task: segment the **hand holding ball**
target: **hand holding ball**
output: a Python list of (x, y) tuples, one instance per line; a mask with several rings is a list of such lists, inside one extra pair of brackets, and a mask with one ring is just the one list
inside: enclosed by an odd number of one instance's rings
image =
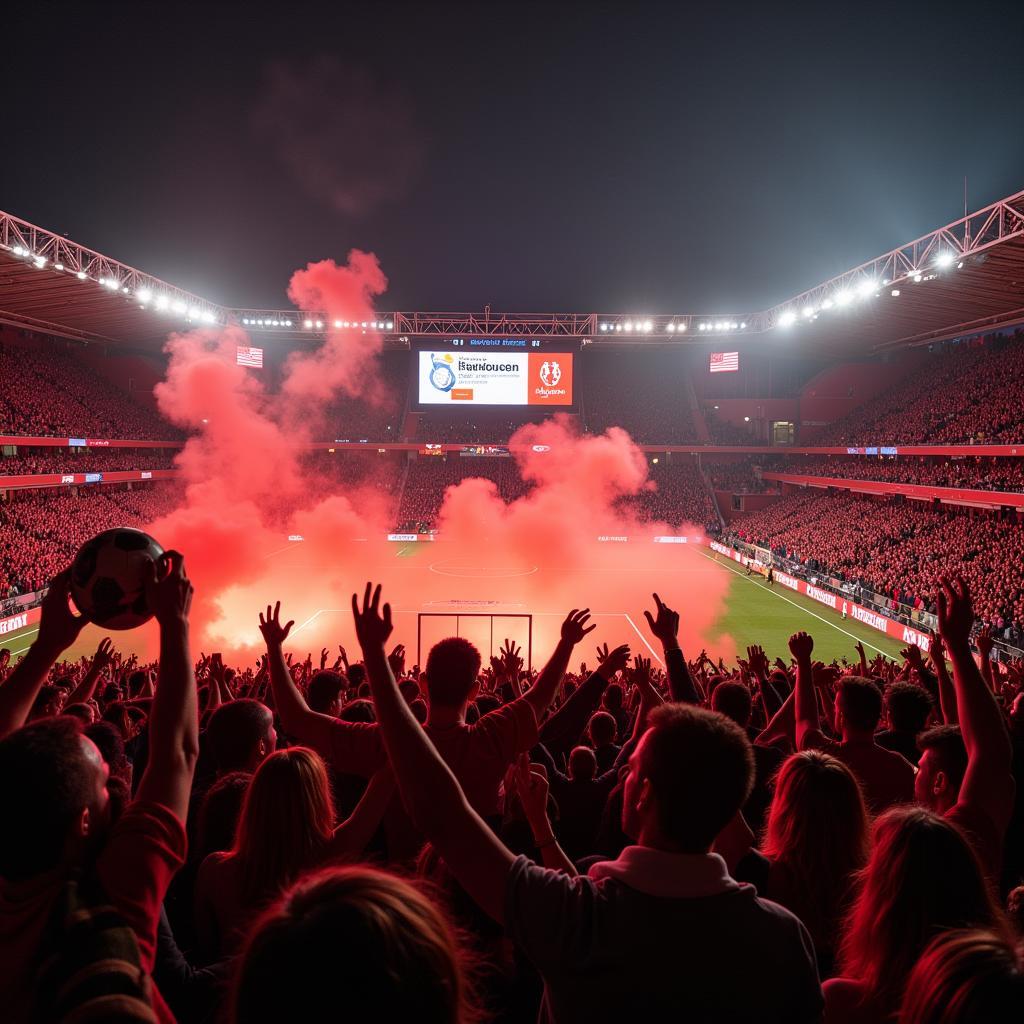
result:
[(153, 614), (146, 599), (145, 584), (153, 575), (153, 567), (165, 554), (156, 540), (141, 530), (126, 528), (118, 528), (102, 532), (85, 543), (75, 557), (71, 570), (71, 598), (83, 617), (106, 629), (125, 630), (134, 628), (149, 620)]

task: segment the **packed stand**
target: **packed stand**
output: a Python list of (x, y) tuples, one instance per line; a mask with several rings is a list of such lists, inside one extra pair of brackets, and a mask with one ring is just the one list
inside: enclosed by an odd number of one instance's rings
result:
[(649, 480), (656, 485), (656, 489), (646, 489), (635, 497), (623, 499), (624, 503), (638, 509), (646, 519), (665, 522), (673, 526), (688, 523), (699, 526), (710, 532), (717, 532), (721, 526), (713, 498), (697, 465), (691, 460), (680, 457), (680, 461), (670, 462), (663, 460), (649, 466)]
[(172, 510), (178, 500), (178, 490), (172, 483), (135, 485), (131, 490), (121, 487), (76, 489), (77, 493), (66, 490), (35, 490), (13, 491), (8, 501), (0, 503), (0, 600), (41, 590), (62, 567), (66, 566), (84, 541), (100, 531), (118, 526), (142, 526)]
[(420, 667), (395, 643), (388, 595), (369, 583), (351, 601), (359, 653), (295, 647), (287, 609), (275, 602), (257, 613), (264, 653), (234, 666), (191, 649), (188, 626), (192, 591), (183, 557), (170, 551), (145, 589), (159, 626), (159, 661), (142, 665), (103, 640), (92, 657), (62, 661), (84, 624), (69, 611), (67, 576), (53, 580), (32, 650), (17, 663), (0, 651), (0, 770), (8, 829), (0, 849), (0, 992), (6, 1020), (260, 1021), (361, 1020), (612, 1022), (637, 1019), (846, 1024), (1014, 1024), (1024, 1016), (1021, 940), (1024, 920), (1024, 663), (976, 667), (969, 643), (974, 614), (968, 585), (944, 578), (936, 594), (940, 633), (927, 658), (913, 645), (896, 661), (867, 657), (863, 644), (830, 665), (814, 659), (813, 637), (795, 632), (783, 652), (748, 646), (731, 664), (680, 648), (680, 615), (656, 595), (644, 615), (658, 648), (653, 659), (601, 643), (588, 609), (568, 613), (547, 662), (535, 672), (510, 641), (488, 662), (463, 638), (441, 640)]
[(61, 448), (25, 448), (18, 446), (17, 454), (10, 456), (0, 456), (0, 475), (51, 474), (62, 474), (135, 470), (168, 469), (174, 468), (174, 459), (178, 450), (166, 448), (92, 448), (84, 450)]
[(757, 470), (763, 467), (749, 460), (739, 462), (715, 464), (704, 463), (705, 474), (715, 490), (739, 494), (759, 494), (765, 492), (769, 486), (768, 482), (764, 481)]
[(410, 462), (399, 504), (396, 523), (399, 532), (428, 532), (436, 527), (438, 517), (447, 489), (469, 478), (482, 478), (493, 482), (502, 500), (508, 503), (522, 496), (528, 488), (520, 476), (517, 465), (511, 457), (478, 457), (450, 455), (446, 456), (420, 456)]
[(813, 442), (817, 445), (858, 445), (1014, 443), (1024, 439), (1024, 333), (1016, 332), (1010, 337), (997, 336), (968, 343), (952, 344), (933, 355), (898, 383), (824, 430)]
[(801, 491), (787, 496), (738, 522), (735, 531), (739, 539), (765, 548), (809, 570), (857, 584), (911, 609), (935, 612), (933, 596), (939, 577), (958, 572), (971, 584), (980, 621), (1011, 642), (1019, 641), (1024, 623), (1024, 530), (1014, 517), (1002, 517), (954, 507), (937, 510), (919, 502), (894, 500), (884, 501), (848, 494)]
[(544, 417), (532, 417), (521, 415), (513, 417), (492, 415), (475, 409), (473, 418), (468, 418), (463, 410), (460, 415), (450, 416), (433, 413), (420, 415), (416, 428), (416, 439), (425, 443), (438, 443), (476, 445), (506, 445), (515, 432), (528, 423), (539, 422)]
[(1010, 493), (1024, 493), (1024, 462), (1014, 458), (963, 457), (955, 459), (915, 457), (877, 457), (855, 456), (807, 457), (793, 456), (774, 460), (762, 467), (767, 471), (817, 477), (880, 481), (939, 487), (999, 491)]
[(42, 342), (30, 350), (0, 342), (0, 434), (37, 436), (78, 437), (143, 440), (181, 440), (182, 434), (160, 417), (155, 410), (140, 403), (90, 367), (76, 360), (71, 348)]
[(318, 421), (314, 424), (316, 431), (329, 440), (359, 441), (364, 439), (372, 441), (397, 441), (401, 433), (405, 394), (408, 386), (409, 351), (386, 351), (379, 354), (379, 376), (387, 384), (378, 401), (370, 401), (360, 396), (354, 397), (339, 393), (323, 410), (311, 409)]

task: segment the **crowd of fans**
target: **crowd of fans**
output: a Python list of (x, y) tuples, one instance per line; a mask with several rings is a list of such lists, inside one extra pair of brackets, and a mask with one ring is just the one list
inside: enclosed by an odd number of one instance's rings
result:
[(373, 401), (359, 395), (340, 394), (323, 409), (311, 409), (317, 420), (312, 426), (325, 440), (374, 441), (397, 441), (402, 431), (410, 352), (391, 350), (379, 353), (377, 373), (386, 386)]
[(172, 469), (178, 449), (166, 448), (94, 448), (84, 449), (27, 447), (18, 446), (15, 454), (8, 456), (0, 456), (0, 476), (34, 474), (62, 474), (133, 470)]
[(1021, 493), (1024, 488), (1024, 464), (1015, 459), (979, 457), (941, 458), (907, 456), (903, 457), (829, 456), (821, 457), (793, 456), (786, 458), (759, 459), (763, 469), (775, 472), (817, 477), (883, 481), (916, 485)]
[(0, 994), (5, 1020), (229, 1021), (422, 1020), (452, 1024), (650, 1020), (855, 1024), (1014, 1024), (1024, 1017), (1024, 799), (1024, 662), (978, 668), (971, 653), (971, 591), (960, 579), (942, 580), (936, 596), (940, 632), (927, 658), (911, 645), (898, 661), (867, 657), (863, 645), (829, 665), (815, 660), (813, 637), (797, 632), (773, 663), (760, 647), (750, 645), (731, 665), (679, 647), (680, 616), (656, 594), (645, 618), (659, 648), (655, 660), (603, 644), (587, 609), (569, 612), (545, 667), (533, 672), (509, 641), (487, 665), (466, 639), (443, 639), (415, 666), (392, 640), (392, 613), (378, 585), (351, 597), (359, 654), (297, 648), (279, 601), (257, 615), (266, 653), (235, 665), (191, 649), (188, 625), (192, 591), (182, 556), (171, 551), (145, 589), (159, 626), (159, 659), (144, 665), (103, 640), (91, 658), (66, 659), (83, 625), (69, 609), (67, 575), (53, 579), (35, 643), (19, 662), (0, 650), (0, 783), (7, 827), (0, 848)]
[(705, 472), (712, 487), (716, 490), (739, 494), (762, 494), (768, 486), (755, 469), (755, 465), (760, 466), (763, 460), (759, 458), (756, 463), (750, 460), (728, 463), (705, 463)]
[(951, 345), (932, 355), (911, 374), (832, 425), (815, 438), (815, 445), (890, 445), (916, 443), (1012, 443), (1021, 439), (1024, 423), (1024, 334), (1017, 332), (1011, 337), (998, 337)]
[(424, 413), (419, 416), (415, 431), (415, 439), (424, 443), (438, 443), (474, 445), (504, 445), (519, 428), (530, 422), (539, 422), (544, 416), (522, 414), (515, 416), (499, 415), (489, 411), (460, 409), (456, 415), (436, 412)]
[(143, 440), (180, 440), (182, 434), (160, 417), (155, 409), (140, 402), (75, 357), (72, 347), (41, 343), (30, 350), (0, 342), (0, 434), (38, 436), (79, 437)]
[(735, 532), (740, 539), (765, 548), (808, 569), (853, 582), (904, 606), (935, 613), (934, 596), (938, 578), (955, 572), (964, 576), (973, 587), (978, 618), (1009, 641), (1020, 641), (1024, 624), (1024, 533), (1016, 519), (958, 507), (937, 508), (918, 502), (809, 491), (791, 494), (737, 522)]
[(656, 487), (642, 491), (636, 498), (627, 499), (646, 519), (665, 522), (673, 526), (685, 523), (697, 525), (710, 532), (717, 532), (720, 527), (720, 520), (711, 494), (695, 462), (684, 457), (673, 463), (662, 459), (649, 466), (649, 479)]
[(0, 600), (41, 590), (53, 575), (69, 563), (83, 542), (100, 531), (118, 526), (142, 526), (170, 511), (178, 497), (178, 491), (171, 483), (139, 484), (132, 488), (112, 487), (11, 491), (8, 501), (0, 503)]

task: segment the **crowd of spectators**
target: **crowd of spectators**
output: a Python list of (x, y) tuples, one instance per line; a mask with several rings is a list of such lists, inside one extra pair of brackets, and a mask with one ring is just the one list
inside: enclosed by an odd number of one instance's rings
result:
[(179, 494), (173, 484), (161, 482), (154, 484), (136, 484), (130, 490), (122, 486), (87, 487), (56, 490), (12, 490), (7, 501), (0, 503), (0, 600), (42, 589), (51, 577), (68, 564), (83, 542), (98, 532), (117, 526), (142, 526), (171, 510)]
[(829, 427), (814, 439), (817, 445), (889, 445), (919, 443), (967, 444), (972, 443), (1014, 443), (1024, 435), (1024, 334), (1016, 332), (1010, 337), (1000, 336), (947, 346), (930, 356), (914, 372)]
[(170, 448), (92, 448), (84, 449), (29, 447), (17, 446), (17, 452), (9, 456), (0, 455), (0, 476), (34, 474), (64, 474), (109, 471), (171, 469), (178, 449)]
[(759, 494), (768, 489), (768, 485), (761, 477), (758, 471), (763, 460), (759, 458), (758, 460), (745, 460), (727, 463), (704, 463), (705, 474), (715, 490), (739, 494)]
[(378, 374), (385, 387), (380, 393), (377, 401), (370, 401), (363, 397), (339, 393), (323, 410), (311, 409), (318, 420), (311, 425), (324, 440), (373, 441), (398, 441), (402, 430), (406, 391), (408, 386), (409, 351), (383, 351), (378, 357)]
[(448, 1024), (697, 1020), (778, 1024), (1015, 1024), (1024, 1017), (1024, 799), (1024, 662), (977, 667), (970, 646), (972, 595), (962, 580), (942, 580), (938, 596), (939, 631), (928, 658), (912, 645), (895, 661), (856, 649), (828, 665), (814, 659), (814, 638), (798, 631), (781, 652), (749, 645), (731, 665), (680, 647), (680, 614), (656, 595), (644, 615), (658, 648), (655, 660), (602, 643), (587, 609), (568, 613), (544, 668), (532, 671), (510, 641), (485, 665), (476, 647), (457, 636), (437, 643), (421, 667), (392, 642), (392, 611), (378, 585), (351, 596), (358, 653), (296, 647), (287, 608), (271, 603), (257, 614), (265, 654), (233, 665), (189, 646), (191, 587), (182, 555), (170, 552), (145, 590), (161, 637), (158, 661), (143, 665), (104, 639), (90, 658), (66, 659), (84, 623), (69, 610), (67, 576), (52, 581), (36, 641), (19, 662), (0, 650), (0, 786), (6, 825), (0, 852), (0, 995), (6, 1020), (108, 1020), (243, 1024), (287, 1020), (420, 1020)]
[(142, 440), (181, 440), (182, 434), (160, 417), (154, 408), (144, 404), (75, 357), (71, 346), (41, 342), (31, 349), (0, 342), (0, 434), (36, 436), (85, 437)]
[(502, 500), (509, 502), (523, 495), (528, 487), (520, 475), (515, 461), (510, 457), (479, 457), (451, 454), (446, 456), (419, 456), (410, 463), (401, 496), (396, 521), (396, 528), (401, 532), (428, 532), (436, 528), (437, 520), (447, 489), (472, 476), (493, 481)]
[(424, 443), (437, 443), (479, 445), (504, 445), (519, 428), (530, 422), (539, 422), (545, 416), (524, 414), (513, 416), (499, 415), (489, 411), (474, 410), (470, 413), (463, 409), (456, 414), (437, 413), (433, 412), (420, 414), (414, 438)]
[(936, 508), (920, 502), (901, 500), (877, 500), (869, 497), (808, 490), (794, 493), (740, 520), (734, 528), (737, 536), (803, 566), (867, 588), (909, 608), (935, 612), (934, 596), (939, 578), (952, 573), (963, 575), (972, 585), (979, 619), (1008, 640), (1019, 642), (1024, 628), (1024, 532), (1014, 516), (1002, 516), (956, 506)]
[(792, 456), (761, 461), (764, 469), (774, 472), (816, 477), (882, 481), (915, 485), (1021, 493), (1024, 488), (1024, 462), (1010, 458), (969, 457), (945, 458), (903, 456), (899, 457), (847, 456)]
[(710, 532), (717, 532), (720, 527), (720, 520), (712, 497), (698, 467), (692, 460), (683, 457), (673, 463), (663, 458), (649, 466), (649, 479), (657, 488), (644, 490), (637, 497), (626, 500), (641, 512), (645, 519), (665, 522), (673, 526), (687, 523), (699, 526)]

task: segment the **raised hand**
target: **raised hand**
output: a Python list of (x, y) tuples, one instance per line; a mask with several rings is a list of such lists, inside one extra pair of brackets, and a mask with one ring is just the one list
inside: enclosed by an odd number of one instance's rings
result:
[(523, 753), (517, 758), (514, 776), (516, 787), (527, 821), (536, 832), (539, 826), (547, 826), (547, 814), (549, 783), (540, 765), (531, 765), (527, 754)]
[(112, 641), (110, 637), (105, 637), (100, 641), (92, 661), (92, 667), (98, 669), (104, 668), (112, 662), (114, 653)]
[(320, 669), (321, 671), (325, 670), (329, 653), (328, 648), (324, 647), (321, 651), (320, 660)]
[(40, 628), (37, 641), (42, 647), (56, 656), (74, 643), (87, 620), (83, 617), (74, 615), (69, 605), (70, 587), (70, 570), (65, 570), (53, 578), (42, 604)]
[(621, 645), (609, 651), (608, 645), (604, 643), (603, 647), (597, 647), (597, 654), (599, 665), (599, 669), (606, 679), (611, 680), (616, 673), (625, 669), (628, 665), (631, 651), (628, 645)]
[(923, 659), (921, 649), (915, 644), (910, 644), (900, 651), (900, 655), (909, 663), (912, 668), (919, 670), (923, 667)]
[(339, 645), (339, 655), (346, 673), (349, 671), (350, 664), (348, 658), (346, 650), (343, 646)]
[(652, 664), (650, 658), (644, 658), (640, 655), (636, 655), (634, 659), (634, 666), (631, 676), (631, 681), (639, 687), (644, 688), (651, 686), (651, 672)]
[(759, 676), (768, 674), (769, 667), (769, 661), (763, 649), (758, 645), (752, 645), (747, 648), (749, 669), (755, 674)]
[(561, 626), (561, 638), (574, 645), (578, 644), (586, 635), (596, 629), (596, 623), (585, 626), (590, 617), (589, 607), (581, 610), (572, 609)]
[(148, 605), (161, 626), (187, 623), (193, 594), (193, 587), (185, 572), (183, 555), (176, 551), (166, 551), (154, 566), (151, 578), (146, 583), (146, 597)]
[(280, 601), (277, 601), (273, 609), (268, 604), (266, 614), (260, 612), (260, 630), (268, 647), (280, 647), (286, 639), (295, 621), (290, 619), (283, 627), (280, 622)]
[(522, 649), (517, 645), (513, 645), (511, 641), (506, 638), (503, 646), (500, 651), (501, 658), (506, 667), (507, 672), (510, 674), (518, 672), (522, 665), (523, 661), (520, 655)]
[(652, 633), (662, 644), (666, 648), (673, 648), (678, 646), (678, 632), (680, 620), (679, 613), (663, 603), (657, 593), (652, 594), (656, 604), (656, 619), (649, 611), (645, 610), (644, 614)]
[(969, 638), (974, 619), (972, 604), (969, 589), (965, 581), (959, 577), (952, 579), (943, 577), (939, 580), (940, 590), (936, 597), (940, 632), (947, 648), (952, 654), (955, 647), (962, 649), (969, 646)]
[(813, 649), (813, 638), (805, 632), (801, 631), (794, 634), (790, 637), (788, 644), (790, 650), (794, 658), (799, 662), (803, 660), (809, 660)]
[(375, 588), (367, 581), (361, 609), (357, 594), (352, 594), (352, 607), (355, 623), (356, 633), (364, 652), (369, 648), (383, 647), (393, 630), (391, 609), (389, 603), (385, 603), (382, 610), (380, 606), (381, 587), (379, 583)]
[(994, 640), (990, 625), (984, 625), (978, 632), (975, 637), (975, 642), (980, 656), (984, 659), (988, 659), (994, 645)]
[(405, 659), (406, 654), (404, 645), (399, 644), (393, 648), (387, 659), (392, 672), (396, 679), (400, 679), (404, 675)]

